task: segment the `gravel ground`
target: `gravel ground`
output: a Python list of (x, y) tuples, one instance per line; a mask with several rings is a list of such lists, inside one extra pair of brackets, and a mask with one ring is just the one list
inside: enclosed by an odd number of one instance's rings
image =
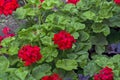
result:
[(1, 15), (0, 18), (0, 35), (3, 35), (2, 31), (1, 31), (3, 27), (7, 26), (12, 30), (10, 31), (15, 32), (19, 27), (19, 25), (18, 25), (16, 20), (11, 16), (7, 16)]

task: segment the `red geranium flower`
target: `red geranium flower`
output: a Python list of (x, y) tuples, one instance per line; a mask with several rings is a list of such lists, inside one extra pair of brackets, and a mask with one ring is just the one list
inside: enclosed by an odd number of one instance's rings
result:
[(69, 3), (72, 4), (76, 5), (80, 0), (67, 0), (68, 5)]
[(55, 34), (53, 40), (54, 40), (54, 44), (57, 44), (60, 50), (64, 50), (72, 48), (73, 43), (77, 42), (76, 41), (73, 36), (69, 33), (65, 31), (60, 31), (59, 33)]
[(120, 0), (114, 0), (114, 2), (118, 5), (120, 5)]
[(44, 0), (40, 0), (41, 4)]
[(21, 60), (22, 58), (22, 61), (26, 62), (24, 64), (25, 66), (29, 66), (34, 63), (38, 61), (42, 58), (42, 55), (40, 53), (40, 48), (37, 46), (26, 45), (22, 47), (18, 52), (18, 56)]
[(103, 69), (99, 71), (99, 73), (94, 75), (94, 80), (113, 80), (113, 73), (111, 68), (107, 67), (103, 68)]
[(4, 0), (0, 0), (0, 15), (4, 13), (3, 12)]
[(7, 35), (9, 33), (10, 29), (9, 27), (4, 27), (2, 30), (3, 33)]
[(4, 34), (3, 38), (12, 37), (16, 35), (12, 33), (8, 33), (10, 32), (10, 28), (8, 27), (4, 27), (2, 30), (3, 34)]
[(62, 80), (62, 78), (60, 78), (58, 74), (55, 73), (49, 76), (45, 76), (40, 80)]
[(19, 7), (19, 5), (17, 1), (18, 0), (1, 0), (0, 3), (0, 14), (3, 14), (7, 16), (7, 15), (11, 15), (13, 11), (17, 10), (15, 9)]

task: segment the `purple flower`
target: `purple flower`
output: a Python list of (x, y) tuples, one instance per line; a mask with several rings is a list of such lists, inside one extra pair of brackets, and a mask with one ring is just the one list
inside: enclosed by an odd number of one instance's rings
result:
[(90, 76), (89, 75), (85, 76), (81, 74), (78, 74), (78, 80), (89, 80)]
[(120, 52), (120, 43), (116, 43), (118, 44), (112, 44), (108, 45), (107, 49), (107, 53), (110, 54), (119, 54)]

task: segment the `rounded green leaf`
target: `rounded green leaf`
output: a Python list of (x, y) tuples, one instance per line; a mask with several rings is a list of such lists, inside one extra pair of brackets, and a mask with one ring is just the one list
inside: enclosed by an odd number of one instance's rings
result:
[(77, 68), (78, 65), (76, 60), (66, 59), (62, 59), (64, 60), (58, 60), (56, 64), (56, 67), (59, 68), (69, 71), (74, 69), (78, 69)]
[(82, 14), (86, 19), (90, 19), (90, 20), (94, 19), (95, 15), (95, 13), (91, 11), (87, 11)]
[(25, 80), (26, 76), (27, 76), (28, 72), (27, 70), (22, 70), (24, 69), (20, 68), (15, 71), (15, 75), (21, 79), (19, 80)]
[(32, 74), (35, 79), (39, 80), (44, 76), (52, 74), (51, 73), (51, 67), (47, 64), (43, 64), (38, 66), (37, 66), (33, 69)]
[(0, 56), (0, 73), (4, 72), (8, 69), (9, 65), (9, 60), (4, 56)]

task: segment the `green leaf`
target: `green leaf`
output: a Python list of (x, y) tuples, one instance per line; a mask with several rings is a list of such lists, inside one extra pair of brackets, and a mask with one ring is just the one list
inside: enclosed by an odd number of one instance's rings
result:
[(45, 0), (42, 4), (42, 8), (46, 9), (46, 10), (54, 8), (55, 5), (59, 6), (60, 3), (59, 0)]
[(54, 44), (51, 37), (47, 36), (46, 36), (42, 38), (41, 37), (42, 44), (52, 46), (54, 46)]
[(92, 45), (90, 42), (87, 42), (83, 43), (81, 42), (76, 44), (76, 49), (74, 50), (79, 51), (87, 51), (91, 49)]
[(71, 12), (74, 8), (75, 10), (75, 5), (71, 4), (66, 4), (63, 9), (63, 11), (66, 11)]
[(10, 48), (9, 46), (8, 53), (8, 54), (13, 55), (18, 54), (18, 50), (19, 50), (18, 46), (11, 46)]
[(89, 34), (87, 32), (81, 31), (79, 37), (81, 41), (85, 41), (89, 39)]
[[(114, 71), (114, 76), (115, 76), (119, 77), (120, 71), (118, 70), (114, 70), (113, 73)], [(117, 80), (118, 80), (118, 79), (117, 78)]]
[(38, 80), (36, 79), (35, 79), (30, 73), (26, 78), (25, 80)]
[(5, 48), (1, 48), (0, 51), (0, 53), (7, 53), (9, 51)]
[(10, 66), (12, 66), (16, 64), (19, 60), (18, 55), (12, 55), (8, 57), (9, 63), (10, 61)]
[(16, 15), (17, 19), (24, 19), (26, 17), (26, 13), (27, 13), (26, 9), (25, 9), (22, 7), (19, 8), (18, 7), (15, 13), (15, 17)]
[(8, 73), (1, 73), (0, 76), (0, 80), (8, 80)]
[(52, 14), (48, 15), (45, 22), (49, 22), (53, 23), (56, 16), (54, 15), (56, 14)]
[(102, 33), (106, 36), (110, 34), (110, 29), (108, 25), (102, 24), (98, 23), (100, 24), (96, 23), (98, 24), (93, 24), (92, 26), (93, 32), (98, 33), (104, 32)]
[(120, 78), (118, 77), (116, 78), (115, 76), (114, 80), (120, 80)]
[(4, 56), (0, 56), (0, 73), (4, 72), (8, 69), (9, 65), (9, 60)]
[(118, 31), (111, 29), (111, 33), (110, 34), (107, 38), (107, 39), (109, 42), (110, 43), (119, 43), (120, 41), (120, 35), (119, 37), (120, 31)]
[(80, 0), (77, 4), (78, 5), (76, 5), (78, 9), (83, 10), (81, 11), (85, 10), (85, 11), (91, 8), (91, 4), (93, 3), (90, 3), (91, 1), (86, 0), (88, 1), (84, 0)]
[(32, 70), (32, 74), (34, 78), (38, 80), (42, 78), (44, 76), (52, 74), (51, 73), (51, 69), (50, 65), (46, 64), (42, 64), (42, 65), (37, 66)]
[[(37, 36), (35, 33), (36, 29), (35, 27), (30, 27), (26, 29), (22, 29), (22, 30), (18, 32), (18, 35), (19, 39), (27, 41), (25, 40), (29, 40), (31, 42), (35, 40), (36, 40)], [(29, 34), (28, 35), (28, 33), (29, 33)], [(26, 38), (26, 36), (27, 36), (27, 37)]]
[(59, 68), (69, 71), (75, 69), (77, 69), (78, 64), (77, 64), (76, 60), (66, 59), (62, 59), (64, 60), (58, 60), (56, 64), (56, 67)]
[(16, 73), (10, 73), (9, 78), (8, 76), (8, 80), (21, 80), (14, 74)]
[(85, 24), (83, 24), (78, 22), (74, 22), (72, 23), (71, 21), (71, 26), (73, 26), (76, 32), (77, 31), (85, 28)]
[(104, 35), (107, 36), (110, 34), (110, 28), (107, 26), (106, 26), (104, 31), (103, 32)]
[(54, 58), (57, 57), (58, 53), (57, 49), (50, 47), (45, 47), (41, 49), (41, 54), (42, 54), (44, 58), (41, 59), (44, 60), (47, 62), (49, 62), (53, 61)]
[(76, 59), (77, 57), (77, 55), (73, 53), (74, 54), (67, 54), (67, 57), (70, 59)]
[[(34, 4), (38, 2), (38, 0), (27, 0), (28, 2)], [(39, 0), (39, 2), (40, 2), (40, 1)]]
[(10, 38), (6, 38), (3, 40), (2, 41), (1, 45), (4, 47), (6, 47), (14, 40), (16, 39), (13, 37), (8, 37)]
[[(114, 56), (109, 60), (109, 61), (114, 63), (115, 67), (116, 65), (119, 66), (120, 66), (119, 61), (120, 63), (120, 55), (118, 54)], [(120, 67), (116, 67), (116, 69), (120, 69)]]
[(100, 45), (96, 45), (95, 48), (96, 53), (101, 54), (104, 52), (105, 52), (105, 46)]
[(91, 11), (87, 11), (83, 13), (82, 16), (83, 16), (87, 19), (91, 20), (94, 19), (95, 15), (95, 13)]
[(96, 34), (98, 35), (91, 36), (90, 39), (91, 43), (94, 45), (107, 45), (108, 43), (105, 36), (104, 36), (100, 34)]
[(63, 80), (67, 80), (69, 78), (73, 80), (77, 80), (76, 77), (77, 79), (77, 74), (73, 71), (75, 70), (70, 71), (66, 71), (62, 69), (57, 69), (59, 68), (55, 69), (54, 70), (53, 72), (57, 73), (61, 76)]
[(91, 77), (100, 70), (100, 67), (99, 67), (92, 61), (88, 63), (87, 66), (86, 66), (82, 69), (84, 69), (84, 75), (90, 75)]
[(78, 32), (74, 32), (73, 34), (72, 32), (72, 37), (73, 35), (74, 39), (78, 39), (79, 35), (79, 33)]
[(77, 59), (74, 59), (77, 61), (81, 68), (83, 68), (87, 65), (88, 61), (88, 55), (90, 55), (86, 52), (77, 52), (79, 53), (75, 53), (78, 55)]
[[(112, 11), (112, 5), (113, 7), (112, 2), (109, 2), (105, 1), (107, 2), (104, 1), (103, 5), (102, 3), (100, 9), (98, 13), (100, 15), (98, 15), (101, 19), (108, 18), (112, 17), (113, 16)], [(103, 13), (104, 13), (104, 14), (103, 15)]]
[(104, 57), (97, 57), (97, 60), (96, 58), (95, 63), (101, 67), (105, 67), (107, 64), (106, 63), (108, 62), (108, 58)]
[(19, 80), (25, 80), (26, 76), (27, 76), (28, 72), (27, 70), (22, 70), (24, 69), (20, 68), (15, 71), (15, 75), (19, 78), (21, 79)]
[[(117, 27), (115, 26), (120, 27), (120, 17), (119, 19), (120, 16), (118, 15), (116, 15), (112, 17), (109, 19), (109, 24), (108, 25), (112, 27)], [(118, 10), (118, 9), (117, 8), (117, 10)]]
[(113, 61), (109, 60), (110, 59), (104, 56), (98, 56), (96, 60), (95, 61), (95, 62), (98, 66), (103, 67), (103, 68), (107, 66), (113, 68), (114, 70), (115, 67), (113, 63)]
[(26, 11), (29, 13), (26, 13), (26, 15), (31, 16), (35, 16), (36, 14), (35, 15), (35, 10), (31, 8), (27, 8)]

